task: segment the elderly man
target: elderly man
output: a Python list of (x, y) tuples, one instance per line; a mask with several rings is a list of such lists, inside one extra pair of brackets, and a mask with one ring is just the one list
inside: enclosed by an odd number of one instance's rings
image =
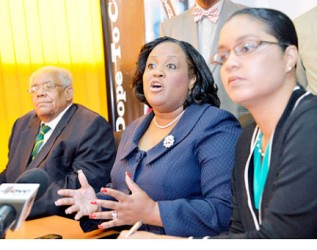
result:
[(33, 207), (28, 219), (52, 215), (68, 216), (64, 213), (65, 208), (59, 208), (54, 205), (54, 201), (58, 198), (57, 191), (62, 188), (70, 188), (74, 189), (80, 187), (77, 174), (77, 170), (82, 170), (95, 190), (99, 191), (101, 187), (110, 181), (110, 172), (115, 158), (116, 148), (111, 126), (103, 117), (81, 105), (73, 103), (73, 97), (74, 93), (71, 73), (63, 68), (48, 66), (39, 69), (30, 76), (29, 91), (34, 106), (34, 110), (17, 119), (13, 127), (9, 143), (9, 160), (5, 170), (0, 175), (0, 183), (13, 183), (24, 171), (35, 168), (42, 168), (47, 172), (50, 178), (50, 184), (44, 195), (34, 203)]

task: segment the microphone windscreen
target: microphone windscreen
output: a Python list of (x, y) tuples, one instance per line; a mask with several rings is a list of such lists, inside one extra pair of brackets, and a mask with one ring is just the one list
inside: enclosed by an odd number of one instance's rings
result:
[(37, 200), (43, 196), (43, 195), (46, 191), (49, 185), (50, 180), (48, 175), (43, 169), (39, 168), (33, 168), (35, 169), (28, 170), (23, 173), (16, 181), (16, 183), (36, 183), (40, 184), (35, 200)]

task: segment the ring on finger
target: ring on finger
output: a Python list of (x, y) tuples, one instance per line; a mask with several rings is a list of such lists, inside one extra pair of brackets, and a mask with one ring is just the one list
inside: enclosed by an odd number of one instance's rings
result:
[(114, 220), (118, 218), (118, 214), (116, 210), (113, 210), (112, 213), (112, 219)]

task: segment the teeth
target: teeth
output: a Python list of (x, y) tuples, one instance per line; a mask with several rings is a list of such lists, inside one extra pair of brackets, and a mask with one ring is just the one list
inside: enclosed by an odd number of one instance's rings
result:
[(157, 83), (152, 84), (152, 87), (155, 88), (160, 88), (161, 86), (161, 84)]

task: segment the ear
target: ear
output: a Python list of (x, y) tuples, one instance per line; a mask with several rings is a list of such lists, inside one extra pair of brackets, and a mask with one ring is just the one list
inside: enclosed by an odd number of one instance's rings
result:
[(194, 86), (195, 82), (196, 84), (196, 78), (197, 80), (196, 74), (195, 74), (191, 76), (190, 79), (188, 87), (188, 90), (191, 91), (191, 90)]
[(74, 91), (72, 86), (70, 86), (66, 88), (65, 91), (65, 96), (67, 101), (72, 101), (74, 95)]
[(285, 60), (286, 58), (285, 70), (286, 72), (290, 72), (293, 68), (294, 69), (298, 59), (298, 50), (295, 45), (291, 45), (287, 47), (285, 51)]

